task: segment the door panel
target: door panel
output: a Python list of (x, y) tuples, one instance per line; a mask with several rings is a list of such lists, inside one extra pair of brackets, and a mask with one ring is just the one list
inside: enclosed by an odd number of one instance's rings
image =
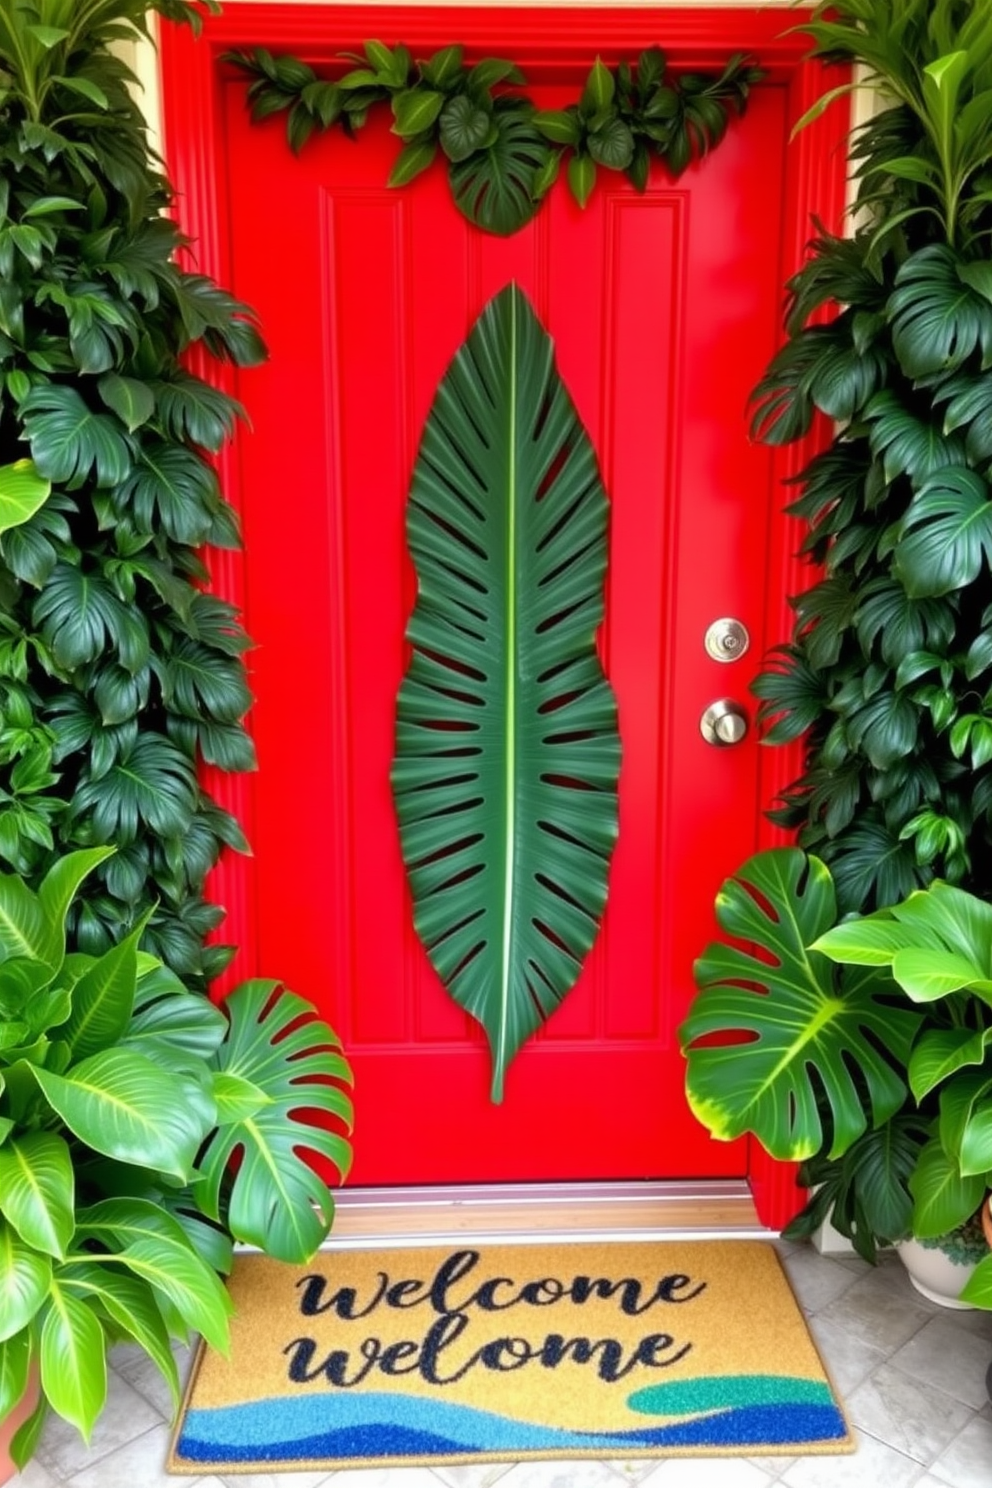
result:
[[(733, 750), (707, 747), (697, 727), (702, 708), (724, 691), (743, 700), (761, 645), (766, 592), (771, 460), (746, 439), (745, 399), (775, 343), (780, 295), (781, 175), (785, 138), (785, 89), (766, 85), (714, 155), (675, 184), (658, 168), (644, 197), (610, 179), (582, 213), (560, 188), (530, 226), (508, 241), (480, 235), (455, 212), (440, 170), (398, 193), (383, 187), (397, 144), (384, 122), (370, 124), (357, 147), (338, 138), (317, 140), (294, 159), (277, 124), (249, 126), (241, 84), (222, 91), (230, 186), (230, 284), (260, 315), (272, 358), (242, 380), (253, 429), (239, 441), (239, 482), (244, 523), (246, 623), (258, 646), (251, 658), (260, 771), (251, 793), (258, 964), (317, 1001), (343, 1039), (356, 1072), (356, 1183), (741, 1175), (745, 1148), (714, 1146), (685, 1109), (676, 1030), (691, 992), (691, 962), (711, 930), (710, 903), (721, 878), (757, 844), (758, 752), (753, 734)], [(404, 545), (404, 504), (421, 429), (440, 377), (483, 304), (512, 278), (524, 287), (556, 343), (559, 367), (596, 448), (611, 503), (610, 566), (601, 653), (618, 698), (623, 749), (619, 834), (603, 931), (573, 993), (509, 1071), (504, 1105), (489, 1105), (486, 1041), (446, 996), (414, 935), (388, 781), (395, 704), (415, 583)], [(703, 632), (722, 613), (741, 617), (756, 640), (746, 660), (724, 667), (704, 655)], [(540, 94), (548, 108), (575, 96), (573, 79)]]

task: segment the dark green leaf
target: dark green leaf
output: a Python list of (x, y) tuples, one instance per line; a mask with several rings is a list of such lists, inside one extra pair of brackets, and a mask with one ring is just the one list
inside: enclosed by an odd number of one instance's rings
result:
[(914, 597), (939, 596), (973, 583), (992, 558), (992, 502), (986, 482), (972, 470), (961, 467), (944, 470), (924, 483), (908, 508), (895, 551), (895, 568), (908, 593)]
[(446, 103), (440, 117), (440, 143), (447, 157), (454, 163), (462, 162), (487, 143), (492, 126), (492, 118), (489, 112), (476, 106), (468, 95), (463, 94), (455, 97)]
[(436, 157), (438, 145), (432, 141), (406, 144), (402, 149), (391, 170), (388, 180), (389, 187), (397, 187), (406, 185), (430, 167)]
[(528, 116), (516, 106), (496, 110), (492, 118), (498, 132), (496, 141), (485, 151), (459, 163), (451, 163), (450, 176), (456, 207), (474, 224), (498, 235), (507, 236), (516, 231), (535, 214), (536, 206), (533, 196), (533, 183), (537, 169), (545, 163), (550, 148), (533, 126)]

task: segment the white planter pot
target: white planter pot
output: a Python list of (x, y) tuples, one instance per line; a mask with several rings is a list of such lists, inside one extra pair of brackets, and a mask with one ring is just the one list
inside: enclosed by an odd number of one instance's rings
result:
[(959, 1300), (960, 1293), (975, 1269), (976, 1262), (956, 1262), (938, 1247), (924, 1246), (914, 1238), (898, 1243), (896, 1248), (914, 1286), (919, 1292), (930, 1300), (948, 1308), (963, 1310), (975, 1310), (972, 1304)]

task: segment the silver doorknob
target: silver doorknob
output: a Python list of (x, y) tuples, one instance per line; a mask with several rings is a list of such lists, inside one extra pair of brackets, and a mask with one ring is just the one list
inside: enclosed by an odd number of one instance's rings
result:
[(700, 730), (706, 742), (715, 747), (729, 747), (740, 743), (746, 735), (748, 728), (748, 716), (742, 705), (731, 698), (721, 698), (710, 705), (703, 714), (700, 720)]

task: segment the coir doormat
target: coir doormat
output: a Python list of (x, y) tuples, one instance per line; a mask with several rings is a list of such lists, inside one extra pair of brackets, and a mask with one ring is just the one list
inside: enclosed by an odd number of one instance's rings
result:
[(540, 1458), (844, 1452), (854, 1449), (848, 1428), (773, 1247), (763, 1242), (669, 1242), (539, 1245), (324, 1252), (300, 1269), (250, 1254), (238, 1257), (230, 1285), (236, 1309), (229, 1360), (208, 1349), (198, 1355), (170, 1455), (169, 1470), (193, 1473), (408, 1465)]

